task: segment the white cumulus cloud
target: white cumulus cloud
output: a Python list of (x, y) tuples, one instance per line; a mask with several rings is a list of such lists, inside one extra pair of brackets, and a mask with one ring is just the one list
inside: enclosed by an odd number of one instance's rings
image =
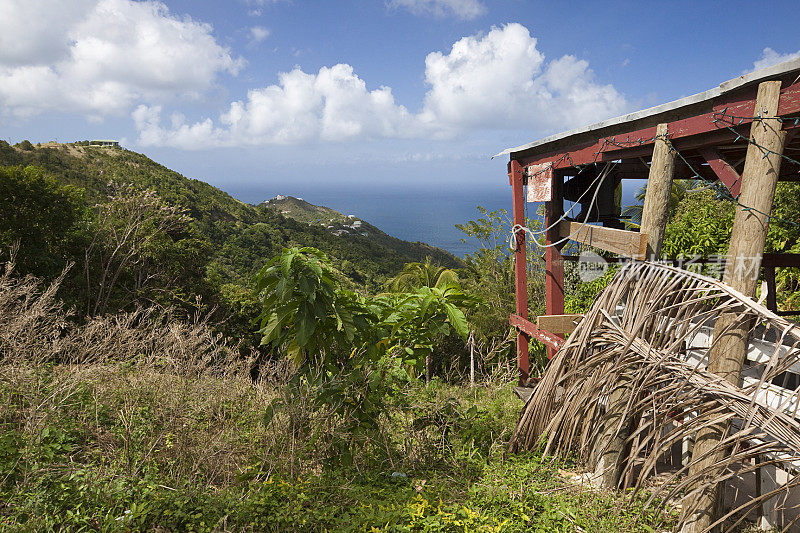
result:
[(769, 47), (763, 49), (761, 57), (754, 62), (752, 71), (758, 70), (795, 58), (800, 57), (800, 51), (781, 54)]
[(502, 28), (494, 28), (486, 35), (465, 37), (454, 44), (448, 54), (433, 52), (426, 59), (426, 80), (431, 87), (426, 96), (423, 118), (457, 128), (474, 127), (489, 127), (498, 128), (521, 127), (537, 130), (567, 129), (573, 126), (594, 122), (621, 113), (627, 105), (624, 98), (610, 85), (597, 85), (587, 62), (568, 55), (546, 63), (544, 55), (536, 48), (537, 42), (521, 24), (509, 24)]
[(491, 129), (524, 129), (540, 135), (598, 121), (624, 112), (629, 104), (611, 85), (598, 84), (586, 61), (567, 55), (548, 61), (536, 47), (537, 41), (521, 24), (509, 24), (501, 28), (493, 28), (487, 34), (465, 37), (453, 44), (449, 52), (433, 52), (425, 59), (425, 79), (429, 87), (418, 112), (413, 113), (395, 101), (390, 88), (380, 87), (370, 90), (349, 64), (321, 68), (317, 73), (307, 73), (299, 68), (280, 74), (278, 84), (250, 90), (246, 99), (233, 102), (214, 122), (210, 118), (189, 124), (180, 116), (171, 116), (168, 124), (164, 124), (161, 107), (140, 106), (133, 115), (142, 143), (197, 148), (208, 146), (287, 144), (387, 138), (446, 138), (472, 131)]
[(404, 8), (416, 15), (426, 15), (441, 18), (450, 16), (454, 16), (464, 20), (469, 20), (474, 19), (486, 13), (486, 7), (478, 0), (390, 0), (388, 5), (394, 8)]
[(230, 51), (216, 42), (210, 25), (172, 15), (164, 4), (158, 1), (106, 0), (75, 0), (68, 2), (53, 0), (4, 0), (0, 5), (0, 110), (18, 115), (32, 115), (47, 111), (78, 112), (97, 117), (125, 113), (138, 103), (154, 103), (180, 97), (195, 97), (210, 87), (221, 72), (235, 74), (243, 67), (243, 60), (232, 56)]
[(263, 41), (268, 37), (271, 33), (269, 29), (262, 26), (254, 26), (249, 29), (249, 41), (252, 46)]
[(169, 128), (161, 125), (161, 108), (140, 106), (133, 114), (142, 144), (168, 144), (188, 148), (210, 146), (280, 144), (293, 144), (314, 141), (338, 141), (369, 138), (398, 138), (415, 136), (418, 124), (413, 116), (402, 106), (396, 104), (389, 88), (381, 87), (370, 91), (349, 65), (339, 64), (332, 67), (323, 67), (315, 74), (306, 73), (298, 68), (280, 75), (278, 84), (249, 91), (246, 100), (233, 102), (227, 111), (221, 115), (217, 126), (209, 119), (192, 124), (183, 123), (182, 117), (173, 116)]

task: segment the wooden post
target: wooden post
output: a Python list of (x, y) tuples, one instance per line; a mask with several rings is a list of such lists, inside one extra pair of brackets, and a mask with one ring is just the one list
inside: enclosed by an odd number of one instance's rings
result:
[[(546, 315), (559, 315), (564, 314), (564, 271), (561, 250), (562, 245), (548, 246), (545, 250), (545, 305)], [(551, 201), (545, 203), (545, 215), (544, 220), (545, 228), (553, 227), (545, 232), (545, 244), (549, 245), (562, 239), (558, 236), (559, 226), (553, 224), (563, 215), (563, 177), (554, 170), (553, 177)], [(557, 350), (547, 347), (548, 358), (552, 358)]]
[[(658, 259), (660, 252), (669, 212), (669, 203), (675, 164), (675, 151), (671, 150), (666, 138), (668, 131), (668, 124), (658, 124), (656, 131), (658, 137), (655, 141), (647, 186), (640, 231), (643, 239), (647, 237), (645, 258), (652, 260)], [(630, 413), (630, 424), (620, 420), (626, 410), (631, 390), (629, 380), (621, 380), (609, 394), (605, 427), (600, 438), (595, 474), (604, 487), (615, 488), (620, 484), (621, 469), (630, 458), (626, 457), (632, 447), (626, 445), (629, 434), (635, 427), (638, 418), (636, 413)], [(623, 429), (616, 431), (621, 423)]]
[(776, 267), (772, 265), (764, 266), (764, 279), (766, 282), (767, 291), (766, 306), (770, 311), (777, 312), (776, 278)]
[(660, 257), (661, 248), (669, 211), (669, 204), (674, 173), (676, 152), (671, 149), (666, 137), (668, 130), (667, 124), (658, 124), (656, 131), (658, 137), (655, 141), (649, 173), (641, 223), (640, 232), (648, 235), (647, 258), (654, 261)]
[[(777, 120), (757, 120), (752, 123), (748, 148), (743, 172), (739, 206), (736, 211), (723, 281), (750, 298), (754, 296), (764, 249), (767, 229), (781, 163), (785, 134)], [(710, 352), (708, 370), (736, 385), (740, 385), (748, 338), (747, 324), (735, 324), (736, 312), (719, 316), (715, 324), (714, 343)], [(690, 506), (696, 509), (684, 525), (683, 531), (694, 533), (706, 530), (715, 519), (716, 512), (720, 505), (723, 491), (718, 487), (711, 487), (699, 493)], [(713, 425), (698, 433), (693, 454), (698, 457), (709, 452), (709, 457), (690, 466), (690, 474), (696, 474), (710, 468), (725, 456), (727, 451), (718, 445), (727, 428), (723, 425)], [(755, 112), (763, 117), (776, 117), (780, 95), (781, 81), (769, 81), (759, 84), (755, 108)]]
[[(516, 247), (514, 251), (515, 271), (516, 314), (527, 320), (528, 316), (527, 269), (526, 244), (525, 240), (526, 236), (524, 229), (517, 229), (514, 233), (516, 240)], [(525, 199), (523, 193), (524, 179), (523, 170), (517, 161), (511, 160), (508, 167), (509, 179), (512, 187), (513, 203), (513, 222), (515, 226), (526, 228), (525, 211)], [(518, 329), (517, 334), (517, 363), (520, 374), (519, 381), (519, 386), (525, 386), (529, 378), (529, 361), (528, 336)]]
[(470, 387), (474, 386), (475, 378), (475, 363), (474, 354), (475, 346), (474, 331), (471, 330), (468, 342), (470, 349)]

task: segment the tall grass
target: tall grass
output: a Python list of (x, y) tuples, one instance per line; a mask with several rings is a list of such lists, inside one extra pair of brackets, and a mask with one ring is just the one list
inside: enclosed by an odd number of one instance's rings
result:
[[(268, 361), (255, 384), (236, 347), (210, 332), (207, 316), (180, 317), (169, 310), (149, 309), (76, 321), (57, 298), (60, 279), (47, 286), (35, 278), (17, 276), (8, 262), (0, 273), (0, 529), (14, 531), (80, 530), (125, 531), (302, 531), (379, 529), (413, 531), (514, 531), (539, 527), (603, 531), (610, 524), (621, 531), (639, 530), (638, 508), (611, 495), (595, 495), (571, 488), (557, 475), (557, 466), (532, 456), (504, 462), (501, 455), (521, 407), (504, 381), (486, 382), (471, 388), (441, 384), (398, 383), (381, 416), (379, 433), (352, 455), (352, 465), (337, 463), (335, 442), (350, 442), (355, 427), (315, 401), (310, 382), (295, 382), (289, 394), (290, 369), (280, 361)], [(282, 408), (269, 417), (275, 399), (285, 402)], [(660, 524), (660, 517), (648, 517), (647, 524)]]

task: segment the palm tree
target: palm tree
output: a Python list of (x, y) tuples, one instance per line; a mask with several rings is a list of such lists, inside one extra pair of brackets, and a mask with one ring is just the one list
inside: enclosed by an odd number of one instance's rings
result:
[[(432, 263), (431, 257), (427, 256), (423, 262), (417, 262), (407, 263), (399, 274), (389, 280), (386, 284), (387, 289), (392, 292), (412, 292), (424, 287), (439, 289), (449, 286), (455, 286), (460, 288), (458, 276), (454, 270), (439, 266)], [(433, 360), (432, 353), (427, 353), (425, 359), (425, 373), (426, 383), (430, 382), (433, 370)]]
[(423, 262), (417, 262), (407, 263), (399, 274), (387, 281), (386, 286), (389, 291), (394, 292), (406, 292), (415, 290), (422, 287), (441, 288), (447, 285), (459, 284), (458, 276), (454, 270), (439, 266), (432, 263), (431, 257), (427, 257)]
[[(647, 184), (638, 189), (636, 193), (635, 198), (639, 203), (625, 207), (621, 212), (622, 216), (629, 217), (629, 219), (625, 220), (625, 224), (628, 229), (635, 229), (640, 227), (642, 221), (643, 205), (646, 195), (646, 190)], [(674, 210), (685, 195), (687, 190), (696, 189), (700, 183), (696, 180), (686, 179), (673, 180), (671, 189), (669, 205), (670, 211)]]

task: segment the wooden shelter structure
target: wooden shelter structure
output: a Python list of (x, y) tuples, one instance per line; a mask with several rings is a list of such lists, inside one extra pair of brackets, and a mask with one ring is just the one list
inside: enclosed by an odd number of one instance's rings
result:
[[(729, 80), (713, 89), (669, 103), (552, 136), (500, 152), (509, 155), (508, 175), (513, 197), (512, 243), (515, 257), (516, 309), (509, 322), (517, 329), (517, 356), (521, 386), (530, 385), (528, 343), (532, 337), (547, 345), (549, 358), (557, 357), (527, 404), (514, 440), (541, 435), (535, 420), (575, 420), (592, 435), (583, 440), (600, 446), (593, 464), (606, 487), (620, 486), (620, 472), (649, 452), (654, 462), (663, 450), (654, 445), (636, 448), (634, 443), (648, 433), (636, 427), (644, 408), (636, 402), (659, 395), (658, 386), (642, 384), (634, 393), (628, 384), (645, 378), (638, 371), (668, 338), (673, 343), (652, 362), (660, 384), (687, 388), (687, 405), (706, 398), (689, 409), (698, 425), (681, 430), (696, 442), (683, 471), (693, 485), (680, 523), (685, 532), (710, 531), (719, 521), (720, 483), (736, 475), (725, 455), (738, 446), (759, 446), (750, 433), (755, 415), (731, 412), (725, 394), (710, 400), (706, 396), (712, 384), (722, 384), (754, 409), (766, 409), (774, 394), (786, 396), (795, 406), (791, 413), (783, 403), (769, 416), (786, 416), (787, 429), (800, 432), (797, 404), (800, 387), (785, 387), (788, 374), (780, 374), (781, 390), (764, 392), (766, 400), (758, 398), (760, 387), (779, 378), (773, 372), (781, 359), (796, 377), (797, 345), (781, 355), (780, 341), (773, 346), (773, 362), (761, 371), (759, 385), (748, 386), (742, 372), (758, 360), (753, 324), (771, 325), (796, 338), (799, 327), (781, 318), (777, 309), (775, 274), (776, 267), (800, 267), (800, 254), (764, 253), (777, 181), (800, 181), (800, 59), (795, 59)], [(653, 261), (662, 261), (661, 250), (674, 179), (699, 179), (737, 205), (722, 284), (706, 278), (689, 281), (680, 269), (659, 268)], [(629, 270), (663, 277), (664, 287), (703, 286), (699, 296), (683, 301), (688, 293), (683, 288), (669, 297), (675, 300), (660, 309), (659, 285), (651, 280), (646, 297), (638, 291), (648, 283), (615, 278), (614, 295), (630, 285), (631, 294), (602, 310), (606, 292), (596, 301), (577, 339), (564, 340), (582, 317), (564, 314), (564, 261), (578, 259), (561, 253), (568, 241), (587, 244), (628, 260), (649, 262)], [(546, 313), (533, 322), (528, 317), (526, 241), (526, 200), (544, 202), (544, 240), (545, 272)], [(685, 341), (694, 342), (694, 332), (672, 340), (678, 315), (689, 325), (698, 309), (715, 317), (707, 322), (709, 342), (702, 357), (684, 374), (675, 369), (686, 363)], [(648, 179), (640, 231), (626, 230), (620, 204), (622, 179)], [(759, 470), (777, 462), (794, 473), (800, 452), (780, 430), (763, 434), (791, 451), (784, 459), (758, 460), (750, 456)], [(709, 299), (715, 285), (731, 297), (729, 307), (713, 309)], [(595, 391), (596, 416), (584, 418), (587, 403), (575, 399), (588, 390)], [(750, 502), (751, 507), (799, 484), (800, 476), (794, 474), (789, 483)], [(766, 309), (753, 301), (762, 269), (767, 288)], [(619, 333), (624, 341), (603, 343), (602, 324)], [(697, 372), (704, 373), (706, 386), (690, 385)], [(652, 423), (651, 438), (657, 441), (665, 428)], [(565, 201), (581, 206), (578, 214), (564, 212)], [(656, 405), (649, 417), (669, 423)], [(628, 367), (619, 363), (634, 354), (636, 345), (640, 350)], [(581, 367), (581, 361), (600, 361), (595, 368)], [(717, 409), (726, 415), (721, 419), (707, 420)], [(634, 305), (614, 319), (615, 308)], [(553, 413), (563, 412), (572, 416), (552, 419)], [(675, 397), (670, 391), (663, 401), (665, 406)], [(758, 308), (751, 317), (741, 309)], [(580, 373), (586, 380), (569, 384)], [(663, 365), (669, 358), (677, 367)], [(779, 221), (797, 225), (800, 221)]]
[[(550, 358), (563, 344), (563, 332), (571, 330), (572, 317), (564, 315), (564, 262), (578, 258), (560, 253), (569, 240), (587, 244), (631, 259), (658, 258), (667, 216), (669, 196), (673, 179), (697, 178), (722, 184), (742, 209), (756, 209), (744, 195), (743, 180), (760, 172), (757, 159), (779, 159), (779, 181), (800, 181), (800, 135), (800, 59), (795, 59), (729, 80), (710, 90), (661, 105), (558, 134), (505, 150), (494, 157), (509, 155), (508, 176), (513, 198), (516, 288), (516, 313), (510, 316), (510, 324), (517, 329), (517, 356), (521, 386), (529, 382), (528, 342), (531, 337), (547, 344)], [(533, 322), (528, 317), (527, 289), (525, 187), (528, 201), (544, 201), (545, 273), (546, 315)], [(648, 178), (648, 186), (641, 231), (626, 231), (619, 204), (621, 179)], [(775, 267), (800, 266), (800, 255), (762, 253), (759, 262), (768, 286), (767, 308), (777, 312), (775, 296)], [(750, 194), (759, 197), (769, 211), (774, 193), (755, 183)], [(564, 216), (564, 201), (581, 203), (580, 213)], [(778, 92), (773, 96), (759, 94), (765, 82)], [(768, 134), (760, 136), (753, 124), (759, 125)], [(607, 175), (598, 180), (604, 168)]]

